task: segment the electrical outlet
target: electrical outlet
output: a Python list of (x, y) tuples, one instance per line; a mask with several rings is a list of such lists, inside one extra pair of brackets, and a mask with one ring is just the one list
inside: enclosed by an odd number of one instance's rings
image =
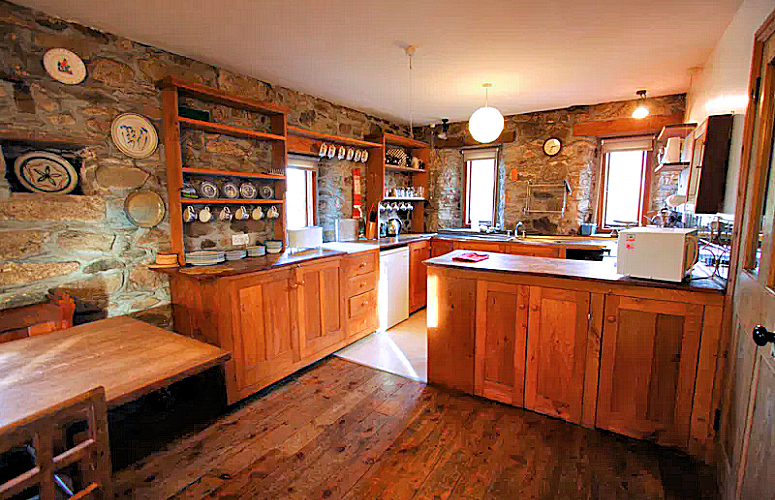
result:
[(244, 234), (238, 234), (232, 235), (232, 245), (246, 245), (249, 243), (250, 239), (248, 234), (242, 233)]

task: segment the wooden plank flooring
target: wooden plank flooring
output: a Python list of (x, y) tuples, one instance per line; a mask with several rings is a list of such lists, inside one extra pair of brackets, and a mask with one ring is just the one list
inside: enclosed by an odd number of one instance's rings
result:
[(120, 499), (359, 499), (422, 500), (519, 499), (716, 499), (715, 480), (709, 469), (678, 453), (643, 442), (588, 429), (512, 407), (431, 387), (411, 380), (331, 357), (234, 408), (207, 428), (179, 440), (114, 475), (114, 489)]

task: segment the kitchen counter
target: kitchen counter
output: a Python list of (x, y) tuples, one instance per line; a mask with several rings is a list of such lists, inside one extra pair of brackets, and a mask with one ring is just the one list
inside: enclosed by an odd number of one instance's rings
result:
[(348, 252), (321, 247), (319, 248), (295, 252), (286, 251), (280, 254), (269, 254), (259, 257), (248, 257), (234, 261), (226, 261), (216, 266), (224, 268), (221, 272), (209, 273), (206, 268), (214, 266), (202, 266), (201, 274), (196, 273), (198, 266), (186, 266), (182, 268), (160, 268), (155, 270), (171, 275), (181, 275), (200, 280), (208, 280), (218, 278), (242, 275), (256, 272), (273, 270), (321, 259), (347, 254)]
[(723, 282), (707, 278), (675, 283), (626, 277), (616, 272), (615, 261), (608, 260), (601, 262), (536, 257), (484, 252), (491, 256), (486, 260), (475, 263), (453, 261), (453, 257), (467, 252), (458, 250), (448, 254), (426, 260), (425, 265), (494, 272), (538, 276), (542, 276), (599, 282), (620, 285), (704, 292), (723, 295), (725, 288)]

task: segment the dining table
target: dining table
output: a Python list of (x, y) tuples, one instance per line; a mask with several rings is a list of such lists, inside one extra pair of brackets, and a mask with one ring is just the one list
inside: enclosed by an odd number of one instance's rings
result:
[(230, 359), (230, 353), (218, 347), (166, 330), (127, 316), (121, 316), (100, 320), (49, 333), (0, 344), (0, 430), (4, 427), (98, 386), (103, 386), (108, 407), (114, 408), (187, 377), (225, 363)]

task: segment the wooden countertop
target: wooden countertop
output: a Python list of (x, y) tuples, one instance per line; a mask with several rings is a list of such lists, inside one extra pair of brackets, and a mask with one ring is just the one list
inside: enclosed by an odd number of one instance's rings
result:
[(202, 342), (173, 333), (132, 318), (122, 316), (102, 320), (46, 334), (0, 344), (0, 428), (98, 386), (104, 386), (109, 407), (115, 407), (181, 379), (225, 362), (231, 357), (229, 352)]
[[(269, 254), (259, 257), (248, 257), (235, 261), (226, 261), (217, 265), (222, 267), (222, 271), (214, 273), (206, 273), (204, 269), (202, 274), (196, 274), (197, 266), (186, 266), (182, 268), (160, 268), (155, 270), (168, 274), (184, 276), (195, 279), (203, 280), (242, 275), (257, 272), (273, 270), (325, 258), (344, 255), (348, 253), (323, 247), (293, 253), (288, 250), (280, 254)], [(210, 266), (201, 266), (205, 268)]]
[(709, 279), (700, 279), (679, 283), (641, 279), (627, 277), (617, 273), (614, 265), (609, 261), (587, 261), (512, 255), (487, 252), (476, 252), (490, 255), (488, 259), (477, 263), (460, 262), (452, 260), (456, 255), (468, 252), (464, 250), (457, 250), (444, 255), (426, 260), (425, 264), (432, 266), (451, 267), (462, 269), (553, 277), (601, 282), (623, 285), (696, 291), (718, 294), (723, 294), (725, 289), (722, 283)]

